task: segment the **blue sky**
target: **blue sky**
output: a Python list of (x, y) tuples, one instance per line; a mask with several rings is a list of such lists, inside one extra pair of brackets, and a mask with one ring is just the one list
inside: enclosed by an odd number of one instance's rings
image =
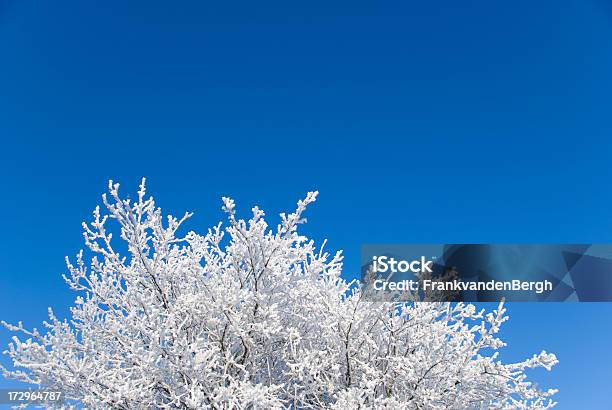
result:
[[(0, 222), (0, 318), (36, 326), (44, 319), (49, 305), (63, 315), (74, 298), (62, 281), (63, 257), (81, 249), (80, 223), (90, 215), (110, 177), (123, 183), (125, 190), (134, 192), (141, 176), (148, 177), (150, 190), (166, 210), (176, 213), (195, 211), (190, 227), (202, 230), (222, 219), (219, 197), (229, 194), (246, 210), (258, 203), (272, 216), (289, 209), (306, 191), (317, 188), (322, 194), (310, 211), (305, 233), (346, 252), (346, 277), (353, 277), (359, 266), (359, 245), (364, 242), (612, 242), (611, 183), (612, 129), (612, 4), (603, 0), (584, 1), (344, 2), (235, 2), (212, 5), (201, 2), (81, 2), (24, 2), (0, 1)], [(559, 388), (560, 408), (603, 408), (609, 405), (608, 385), (611, 374), (612, 304), (514, 304), (509, 307), (511, 318), (503, 334), (509, 343), (503, 357), (517, 360), (543, 349), (557, 353), (562, 363), (551, 373), (533, 372), (540, 384)], [(0, 345), (5, 346), (11, 334), (0, 329)]]

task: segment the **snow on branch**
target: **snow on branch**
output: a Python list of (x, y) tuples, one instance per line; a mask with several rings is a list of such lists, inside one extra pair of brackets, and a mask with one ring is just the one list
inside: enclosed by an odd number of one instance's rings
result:
[(502, 364), (497, 351), (506, 344), (496, 336), (507, 317), (504, 306), (486, 314), (469, 304), (429, 303), (390, 304), (365, 301), (360, 287), (341, 279), (342, 253), (328, 253), (297, 232), (307, 206), (316, 200), (317, 192), (309, 192), (292, 213), (280, 215), (280, 223), (273, 229), (266, 224), (264, 212), (254, 206), (250, 220), (237, 219), (235, 201), (223, 197), (223, 209), (227, 214), (229, 226), (218, 225), (203, 234), (192, 232), (178, 237), (179, 228), (192, 215), (188, 212), (181, 218), (165, 217), (151, 196), (147, 198), (143, 179), (135, 201), (120, 196), (118, 183), (109, 182), (109, 193), (101, 198), (105, 209), (95, 208), (92, 221), (83, 225), (85, 244), (91, 257), (87, 263), (81, 250), (73, 263), (67, 258), (68, 273), (63, 278), (77, 294), (69, 319), (59, 320), (50, 309), (44, 332), (2, 322), (8, 329), (17, 333), (5, 354), (13, 360), (13, 369), (2, 369), (4, 376), (63, 392), (70, 399), (94, 408), (274, 409), (365, 408), (381, 409), (550, 408), (555, 390), (541, 390), (527, 380), (526, 369), (540, 367), (550, 370), (558, 359), (545, 351), (519, 363)]

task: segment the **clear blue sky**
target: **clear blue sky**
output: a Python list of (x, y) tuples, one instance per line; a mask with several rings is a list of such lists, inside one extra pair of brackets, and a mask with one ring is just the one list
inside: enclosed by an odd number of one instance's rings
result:
[[(62, 316), (74, 298), (62, 281), (64, 255), (73, 255), (82, 247), (80, 225), (97, 203), (110, 177), (132, 192), (143, 175), (161, 205), (171, 212), (196, 211), (190, 227), (202, 230), (222, 218), (219, 197), (230, 194), (246, 210), (258, 203), (272, 215), (290, 208), (309, 189), (321, 190), (320, 200), (309, 212), (308, 235), (346, 251), (346, 277), (355, 276), (361, 242), (612, 242), (611, 184), (612, 128), (612, 3), (604, 0), (545, 1), (321, 2), (155, 2), (76, 1), (54, 2), (0, 0), (0, 318), (36, 326), (44, 319), (49, 304)], [(552, 373), (534, 372), (541, 385), (560, 388), (560, 409), (609, 408), (609, 381), (612, 375), (612, 304), (513, 304), (504, 334), (510, 346), (503, 351), (505, 359), (518, 359), (544, 349), (558, 353), (561, 362)], [(5, 346), (10, 333), (0, 329), (0, 345)]]

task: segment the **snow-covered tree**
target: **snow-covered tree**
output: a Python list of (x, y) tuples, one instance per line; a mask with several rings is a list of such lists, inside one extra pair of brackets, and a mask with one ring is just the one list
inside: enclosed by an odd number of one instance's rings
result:
[[(367, 301), (358, 285), (341, 279), (342, 253), (330, 254), (297, 232), (306, 206), (316, 200), (316, 192), (309, 193), (293, 213), (280, 215), (280, 223), (273, 229), (264, 221), (264, 212), (255, 206), (249, 220), (238, 219), (232, 199), (222, 198), (229, 223), (223, 230), (220, 223), (203, 235), (192, 232), (178, 237), (179, 226), (191, 215), (164, 218), (152, 199), (145, 197), (144, 179), (135, 201), (119, 197), (118, 184), (109, 183), (110, 196), (102, 195), (106, 211), (95, 208), (92, 223), (83, 224), (85, 244), (93, 256), (87, 264), (81, 250), (73, 264), (67, 259), (69, 273), (63, 278), (78, 294), (69, 319), (59, 320), (50, 309), (44, 332), (4, 323), (10, 330), (24, 333), (23, 338), (14, 337), (7, 353), (15, 364), (12, 370), (3, 369), (4, 376), (63, 392), (66, 397), (92, 408), (143, 409), (272, 409), (276, 408), (399, 409), (551, 408), (553, 390), (542, 391), (526, 379), (525, 369), (541, 366), (549, 370), (558, 360), (546, 351), (520, 363), (504, 364), (498, 358), (498, 349), (505, 345), (496, 335), (507, 318), (503, 305), (488, 314), (469, 304), (421, 302), (398, 304)], [(117, 221), (121, 240), (117, 246), (107, 225), (110, 220)]]

